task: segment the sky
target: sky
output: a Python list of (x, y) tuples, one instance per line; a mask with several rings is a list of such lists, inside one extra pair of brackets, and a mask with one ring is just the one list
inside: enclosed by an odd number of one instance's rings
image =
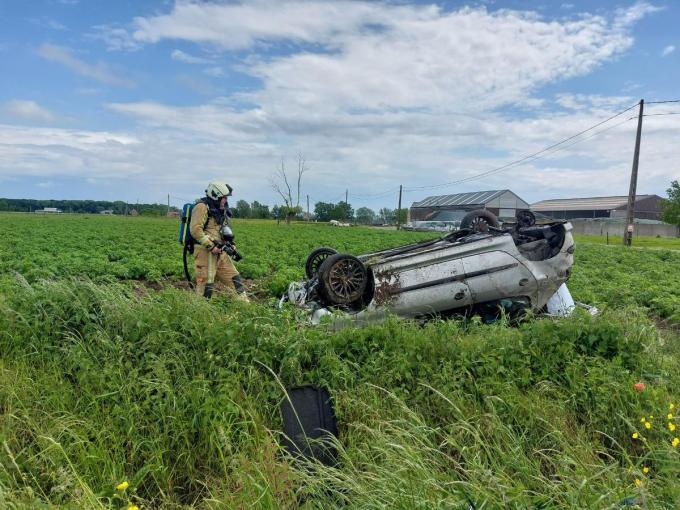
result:
[[(0, 198), (121, 200), (180, 204), (202, 196), (208, 181), (219, 180), (235, 187), (233, 200), (259, 201), (271, 205), (283, 203), (271, 185), (282, 165), (294, 181), (300, 159), (304, 161), (300, 204), (344, 200), (346, 192), (353, 207), (396, 208), (400, 184), (405, 205), (432, 195), (509, 188), (529, 203), (543, 199), (628, 194), (639, 103), (680, 99), (680, 1), (460, 1), (248, 0), (244, 1), (58, 0), (1, 0), (0, 15)], [(672, 179), (680, 179), (680, 114), (680, 103), (645, 104), (637, 193), (664, 195)], [(492, 171), (559, 142), (631, 107), (628, 111), (558, 147), (498, 171)]]

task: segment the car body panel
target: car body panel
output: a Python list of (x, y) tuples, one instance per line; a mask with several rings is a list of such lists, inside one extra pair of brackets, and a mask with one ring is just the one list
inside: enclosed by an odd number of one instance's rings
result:
[[(535, 231), (546, 229), (546, 238), (538, 243), (528, 238), (505, 231), (477, 233), (456, 237), (449, 236), (364, 255), (358, 257), (368, 270), (370, 280), (364, 301), (359, 308), (345, 309), (346, 314), (358, 320), (381, 318), (390, 312), (405, 317), (416, 317), (467, 309), (482, 304), (517, 298), (535, 311), (542, 309), (560, 286), (568, 280), (573, 262), (574, 243), (571, 223), (555, 222), (546, 226), (536, 227)], [(532, 251), (534, 244), (545, 251)], [(541, 253), (546, 253), (546, 258), (541, 259)]]

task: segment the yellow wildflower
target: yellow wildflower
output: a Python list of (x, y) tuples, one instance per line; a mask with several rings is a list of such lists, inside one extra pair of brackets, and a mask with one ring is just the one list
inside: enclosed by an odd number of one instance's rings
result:
[(638, 432), (636, 432), (632, 434), (632, 438), (634, 439), (638, 439), (639, 437), (639, 436)]
[(671, 432), (675, 431), (676, 427), (676, 425), (671, 422), (668, 423), (668, 428)]
[(672, 443), (671, 443), (674, 448), (678, 446), (679, 443), (680, 445), (680, 439), (677, 437), (675, 437), (672, 441)]
[(644, 474), (647, 474), (649, 471), (649, 467), (645, 466), (644, 466), (642, 470)]
[(642, 485), (642, 481), (641, 480), (636, 478), (635, 481), (635, 485), (639, 487), (640, 486)]
[(675, 407), (673, 403), (670, 403), (669, 406), (669, 410), (673, 410), (674, 408)]
[(116, 484), (116, 489), (120, 491), (122, 491), (126, 489), (129, 485), (128, 481), (124, 481), (117, 485)]
[(127, 510), (139, 510), (139, 507), (135, 505), (129, 505), (127, 508)]
[(646, 429), (651, 429), (651, 423), (649, 422), (645, 422), (645, 424), (644, 424)]
[(643, 423), (647, 421), (646, 418), (647, 417), (642, 417), (640, 420), (641, 423)]
[(673, 414), (671, 413), (670, 413), (667, 415), (667, 419), (670, 420), (674, 419), (673, 418)]

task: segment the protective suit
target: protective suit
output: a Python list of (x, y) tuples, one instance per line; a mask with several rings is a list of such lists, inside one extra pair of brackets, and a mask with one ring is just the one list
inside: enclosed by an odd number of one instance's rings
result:
[(242, 286), (240, 276), (229, 256), (225, 253), (215, 254), (211, 253), (212, 248), (220, 243), (220, 228), (223, 222), (228, 222), (228, 215), (224, 210), (220, 210), (217, 204), (211, 203), (211, 199), (205, 199), (195, 205), (191, 215), (190, 231), (191, 235), (196, 241), (194, 252), (195, 261), (196, 291), (200, 296), (211, 297), (215, 282), (220, 282), (233, 292), (241, 294), (246, 290)]

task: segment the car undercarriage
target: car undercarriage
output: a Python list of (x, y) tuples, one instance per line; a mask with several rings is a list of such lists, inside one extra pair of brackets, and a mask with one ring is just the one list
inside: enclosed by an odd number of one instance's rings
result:
[(292, 283), (280, 303), (288, 302), (307, 309), (313, 322), (326, 315), (339, 315), (354, 322), (379, 320), (389, 314), (415, 318), (480, 315), (484, 320), (492, 320), (503, 313), (515, 318), (530, 310), (537, 312), (544, 310), (549, 301), (569, 278), (573, 262), (574, 242), (571, 232), (571, 223), (553, 222), (537, 225), (530, 211), (519, 211), (515, 223), (501, 226), (491, 212), (479, 210), (468, 214), (461, 224), (461, 228), (442, 237), (357, 256), (338, 252), (330, 247), (321, 247), (310, 253), (305, 266), (307, 277), (305, 281)]

